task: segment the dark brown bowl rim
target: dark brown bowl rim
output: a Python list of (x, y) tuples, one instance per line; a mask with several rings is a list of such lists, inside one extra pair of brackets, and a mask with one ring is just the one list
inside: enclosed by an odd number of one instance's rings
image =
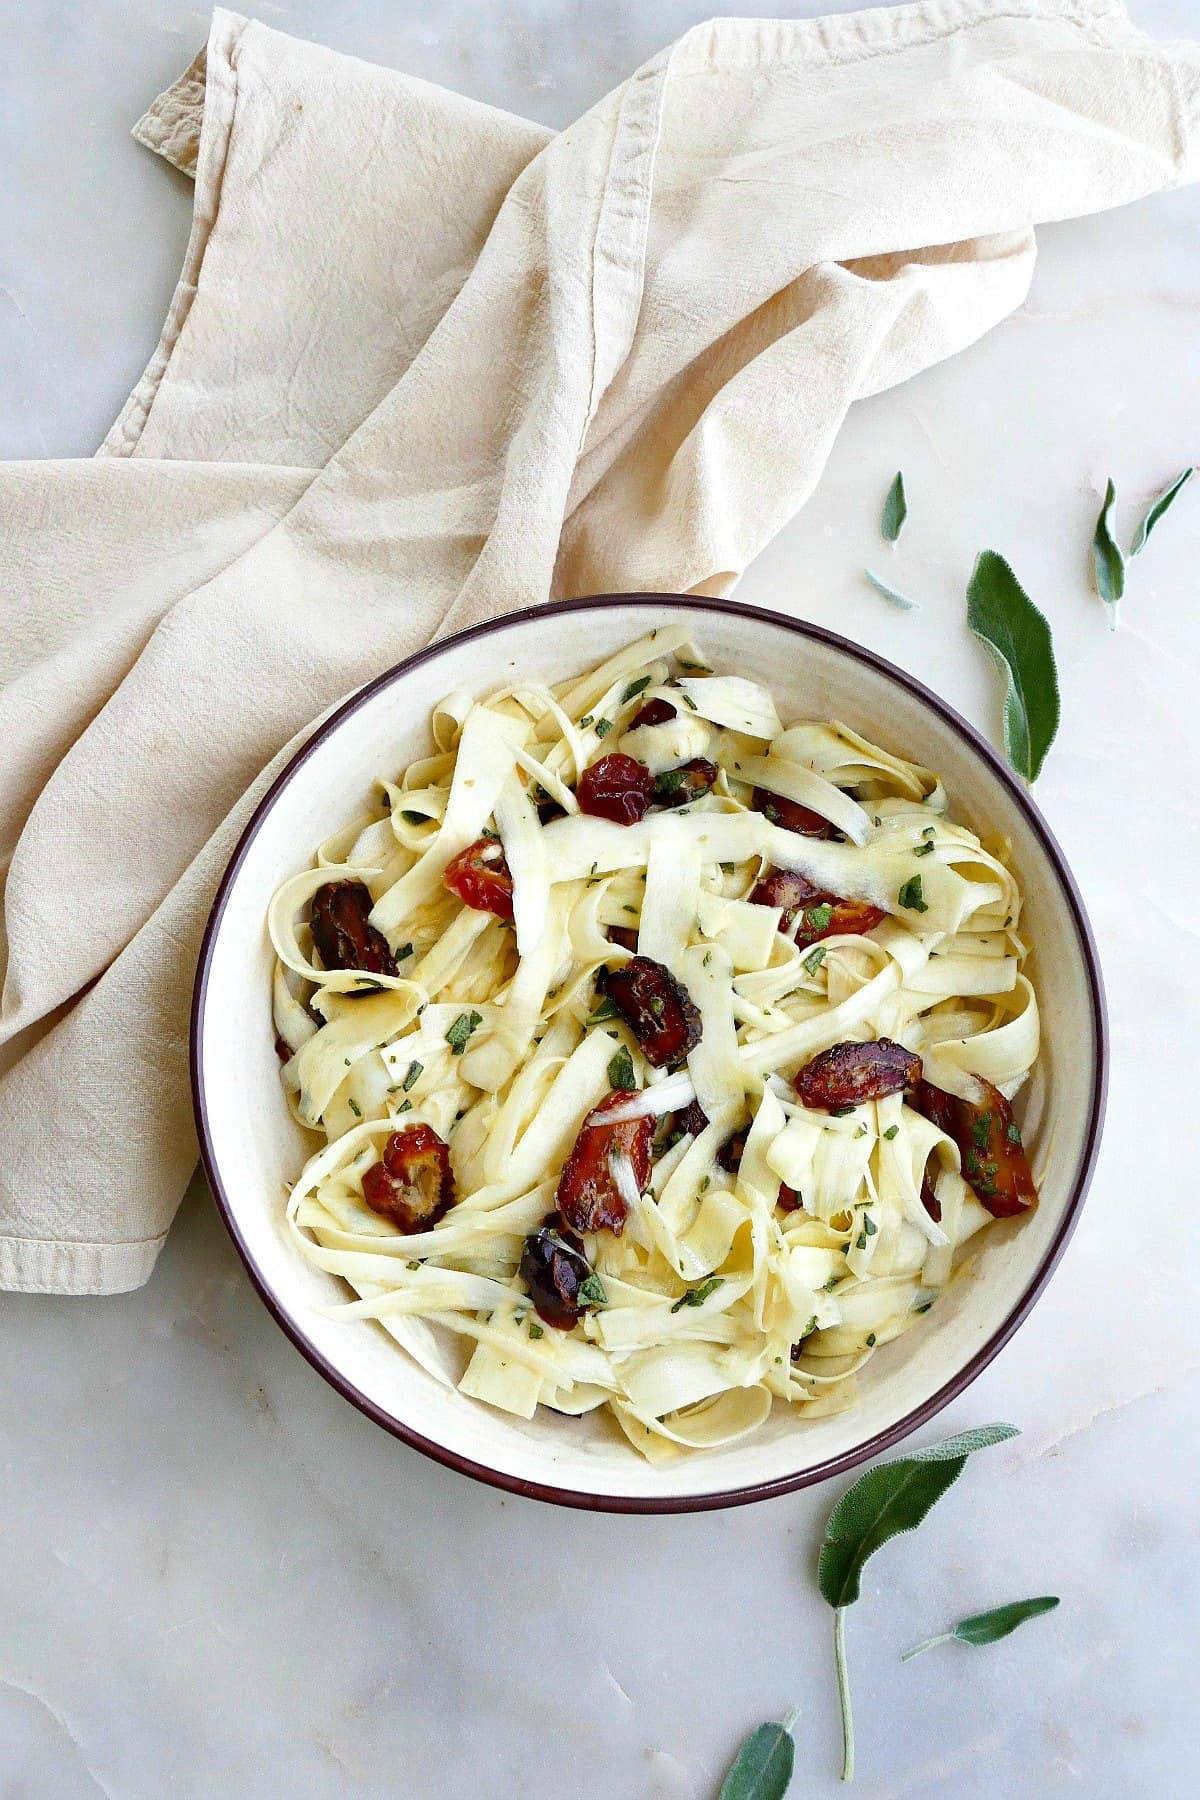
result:
[[(258, 1294), (284, 1333), (333, 1388), (381, 1427), (433, 1460), (486, 1484), (528, 1498), (586, 1510), (620, 1513), (663, 1514), (719, 1509), (777, 1497), (851, 1471), (925, 1425), (974, 1381), (1015, 1333), (1044, 1290), (1076, 1226), (1096, 1162), (1108, 1085), (1109, 1049), (1106, 1007), (1097, 949), (1081, 896), (1059, 844), (1027, 791), (975, 728), (928, 687), (880, 656), (827, 629), (733, 600), (645, 592), (589, 596), (519, 610), (442, 639), (394, 665), (355, 692), (313, 732), (260, 800), (221, 879), (201, 943), (190, 1020), (191, 1088), (202, 1163), (223, 1222)], [(947, 1383), (904, 1418), (850, 1450), (802, 1472), (715, 1493), (659, 1497), (598, 1494), (520, 1478), (462, 1456), (412, 1430), (369, 1399), (309, 1342), (284, 1313), (243, 1237), (217, 1167), (210, 1136), (200, 1046), (212, 953), (229, 895), (250, 846), (279, 793), (326, 738), (381, 689), (458, 644), (485, 637), (520, 622), (603, 609), (646, 604), (745, 617), (828, 646), (883, 675), (914, 695), (965, 739), (1022, 812), (1051, 863), (1070, 910), (1088, 978), (1096, 1049), (1090, 1113), (1084, 1149), (1060, 1225), (1022, 1297), (988, 1342)]]

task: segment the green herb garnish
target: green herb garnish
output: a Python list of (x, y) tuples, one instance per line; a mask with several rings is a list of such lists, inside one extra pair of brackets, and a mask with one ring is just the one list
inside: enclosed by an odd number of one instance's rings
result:
[(696, 1288), (690, 1288), (678, 1299), (673, 1304), (670, 1310), (673, 1315), (685, 1307), (694, 1308), (701, 1306), (708, 1297), (724, 1283), (724, 1277), (712, 1276)]
[(903, 611), (918, 610), (918, 604), (898, 589), (889, 584), (868, 568), (864, 570), (865, 579), (881, 596)]
[(881, 519), (881, 532), (886, 541), (895, 542), (899, 536), (907, 516), (907, 505), (902, 472), (897, 472), (885, 498)]
[(1095, 527), (1093, 539), (1093, 566), (1097, 591), (1109, 608), (1109, 629), (1116, 630), (1119, 602), (1123, 596), (1125, 583), (1125, 558), (1112, 533), (1112, 515), (1116, 498), (1114, 482), (1109, 478), (1104, 499)]
[(544, 1335), (544, 1330), (542, 1326), (531, 1320), (528, 1326), (528, 1334), (531, 1340), (540, 1340)]
[(1059, 686), (1051, 631), (1046, 619), (1024, 591), (1007, 562), (995, 552), (985, 551), (978, 557), (968, 590), (968, 623), (1006, 674), (1007, 686), (1004, 714), (1004, 748), (1009, 763), (1030, 783), (1036, 780), (1057, 731), (1060, 718)]
[(682, 691), (682, 696), (684, 703), (688, 706), (690, 710), (698, 711), (697, 704), (689, 693)]
[(623, 1044), (610, 1061), (607, 1068), (607, 1074), (610, 1088), (614, 1090), (632, 1091), (637, 1087), (636, 1078), (629, 1049)]
[(612, 722), (606, 718), (596, 719), (594, 727), (595, 731), (598, 738), (602, 739), (610, 733), (613, 727)]
[(593, 1271), (581, 1284), (578, 1290), (578, 1299), (586, 1305), (602, 1305), (607, 1303), (607, 1292), (599, 1275)]
[(923, 913), (929, 910), (923, 896), (921, 875), (914, 875), (901, 886), (898, 895), (898, 903), (907, 909)]
[(810, 976), (814, 976), (824, 960), (827, 954), (825, 945), (819, 944), (802, 960), (802, 967)]
[(1187, 467), (1156, 499), (1136, 529), (1129, 553), (1131, 557), (1139, 554), (1157, 523), (1196, 471), (1193, 467)]
[(884, 1138), (890, 1141), (896, 1137), (899, 1131), (899, 1124), (893, 1124), (886, 1129), (882, 1134)]
[(352, 1097), (348, 1099), (348, 1104), (355, 1117), (361, 1119), (362, 1117), (361, 1109), (355, 1100)]
[(907, 1661), (929, 1649), (954, 1640), (977, 1646), (987, 1645), (1004, 1638), (1028, 1620), (1053, 1610), (1061, 1603), (1058, 1596), (1040, 1596), (1000, 1606), (978, 1615), (971, 1616), (960, 1621), (948, 1632), (929, 1638), (903, 1654), (899, 1660)]
[(587, 1017), (586, 1023), (589, 1027), (601, 1024), (620, 1016), (619, 1010), (610, 996), (605, 995)]
[(822, 932), (828, 928), (833, 918), (833, 906), (826, 901), (812, 908), (806, 908), (803, 913), (803, 929), (807, 931)]
[(1007, 1125), (1005, 1134), (1008, 1142), (1014, 1145), (1019, 1145), (1023, 1142), (1020, 1129), (1014, 1120)]
[(418, 1061), (414, 1061), (410, 1066), (404, 1078), (402, 1086), (405, 1092), (409, 1092), (419, 1078), (423, 1070), (423, 1065)]
[(620, 704), (624, 705), (644, 691), (650, 683), (651, 677), (647, 675), (629, 683), (622, 694)]
[(474, 1031), (482, 1021), (482, 1015), (476, 1011), (459, 1015), (444, 1033), (445, 1040), (450, 1046), (453, 1055), (458, 1056), (462, 1055), (468, 1041)]
[(763, 1723), (744, 1742), (721, 1787), (718, 1800), (781, 1800), (788, 1790), (794, 1769), (795, 1747), (791, 1729), (798, 1715), (798, 1708), (782, 1723)]
[(924, 857), (933, 854), (935, 847), (932, 842), (924, 842), (913, 847), (913, 854), (918, 857)]
[(829, 1517), (819, 1559), (818, 1582), (821, 1593), (835, 1613), (835, 1652), (843, 1731), (843, 1780), (850, 1781), (854, 1773), (854, 1735), (845, 1641), (845, 1610), (859, 1598), (862, 1570), (871, 1555), (898, 1534), (915, 1529), (961, 1473), (970, 1454), (1019, 1434), (1011, 1424), (995, 1424), (966, 1432), (867, 1471), (839, 1500)]
[(584, 730), (593, 724), (593, 715), (586, 713), (579, 721), (579, 727)]

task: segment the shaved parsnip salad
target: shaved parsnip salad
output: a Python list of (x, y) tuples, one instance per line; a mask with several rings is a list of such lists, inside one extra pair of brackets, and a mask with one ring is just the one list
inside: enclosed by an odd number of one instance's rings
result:
[(880, 1347), (922, 1319), (951, 1279), (961, 1247), (995, 1217), (1023, 1213), (1037, 1198), (1011, 1103), (1039, 1053), (1038, 1011), (1019, 930), (1020, 896), (1003, 851), (951, 820), (938, 776), (834, 722), (781, 723), (771, 694), (755, 681), (709, 668), (682, 629), (666, 626), (556, 687), (518, 682), (482, 700), (455, 692), (433, 710), (432, 754), (381, 780), (367, 812), (317, 848), (314, 866), (283, 884), (270, 905), (276, 1044), (294, 1117), (325, 1140), (294, 1181), (286, 1214), (299, 1250), (359, 1296), (329, 1309), (347, 1320), (375, 1320), (433, 1375), (510, 1414), (608, 1412), (636, 1449), (654, 1461), (725, 1443), (759, 1427), (778, 1401), (811, 1418), (852, 1405), (858, 1373)]

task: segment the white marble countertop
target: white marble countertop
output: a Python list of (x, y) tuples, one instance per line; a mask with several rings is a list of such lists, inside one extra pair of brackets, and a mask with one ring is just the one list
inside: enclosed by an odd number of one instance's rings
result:
[[(1200, 449), (1200, 187), (1044, 233), (1033, 293), (1020, 312), (965, 355), (852, 412), (816, 498), (744, 578), (740, 597), (829, 622), (912, 670), (995, 735), (999, 688), (963, 620), (964, 582), (978, 548), (1002, 549), (1054, 622), (1065, 718), (1038, 795), (1078, 874), (1102, 947), (1114, 1029), (1109, 1130), (1083, 1223), (1050, 1289), (1016, 1339), (932, 1432), (1008, 1417), (1025, 1435), (976, 1463), (922, 1532), (877, 1558), (851, 1621), (862, 1796), (1191, 1795), (1200, 1787), (1196, 1437), (1196, 1205), (1190, 1166), (1200, 982), (1196, 954), (1200, 485), (1183, 499), (1138, 563), (1116, 637), (1088, 583), (1088, 540), (1107, 474), (1123, 493), (1122, 523)], [(814, 1554), (835, 1487), (723, 1514), (655, 1519), (585, 1516), (500, 1496), (421, 1459), (354, 1412), (300, 1359), (260, 1306), (199, 1184), (147, 1289), (115, 1300), (1, 1296), (0, 1796), (16, 1797), (449, 1796), (709, 1797), (745, 1731), (798, 1705), (796, 1795), (833, 1795), (839, 1749), (829, 1616), (813, 1585)], [(0, 89), (0, 169), (7, 201), (0, 255), (0, 454), (16, 458), (90, 454), (155, 342), (188, 231), (189, 186), (130, 139), (128, 125), (204, 39), (206, 11), (183, 0), (92, 0), (86, 9), (29, 0), (8, 19)], [(697, 0), (588, 0), (262, 2), (263, 20), (560, 125), (707, 9)], [(988, 1651), (950, 1646), (901, 1669), (897, 1652), (969, 1611), (1045, 1590), (1063, 1595), (1061, 1610)], [(910, 526), (887, 565), (923, 608), (903, 616), (864, 588), (859, 570), (878, 556), (877, 505), (897, 466), (909, 484)], [(1160, 38), (1197, 29), (1195, 0), (1133, 0), (1136, 20)]]

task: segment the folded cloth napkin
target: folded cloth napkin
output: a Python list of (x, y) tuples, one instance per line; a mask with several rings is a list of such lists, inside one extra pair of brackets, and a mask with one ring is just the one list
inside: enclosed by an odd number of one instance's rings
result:
[(148, 1277), (194, 1163), (185, 1031), (198, 941), (217, 880), (256, 799), (322, 709), (432, 636), (546, 597), (626, 589), (723, 591), (812, 490), (847, 407), (967, 345), (1022, 302), (1032, 274), (1035, 224), (1110, 207), (1195, 175), (1200, 51), (1149, 44), (1114, 0), (925, 0), (924, 4), (817, 21), (718, 21), (692, 30), (561, 135), (217, 11), (206, 52), (138, 123), (140, 139), (196, 178), (192, 239), (159, 347), (96, 460), (0, 466), (0, 564), (7, 622), (0, 647), (0, 855), (7, 866), (0, 1120), (0, 1285), (89, 1294), (135, 1287)]

